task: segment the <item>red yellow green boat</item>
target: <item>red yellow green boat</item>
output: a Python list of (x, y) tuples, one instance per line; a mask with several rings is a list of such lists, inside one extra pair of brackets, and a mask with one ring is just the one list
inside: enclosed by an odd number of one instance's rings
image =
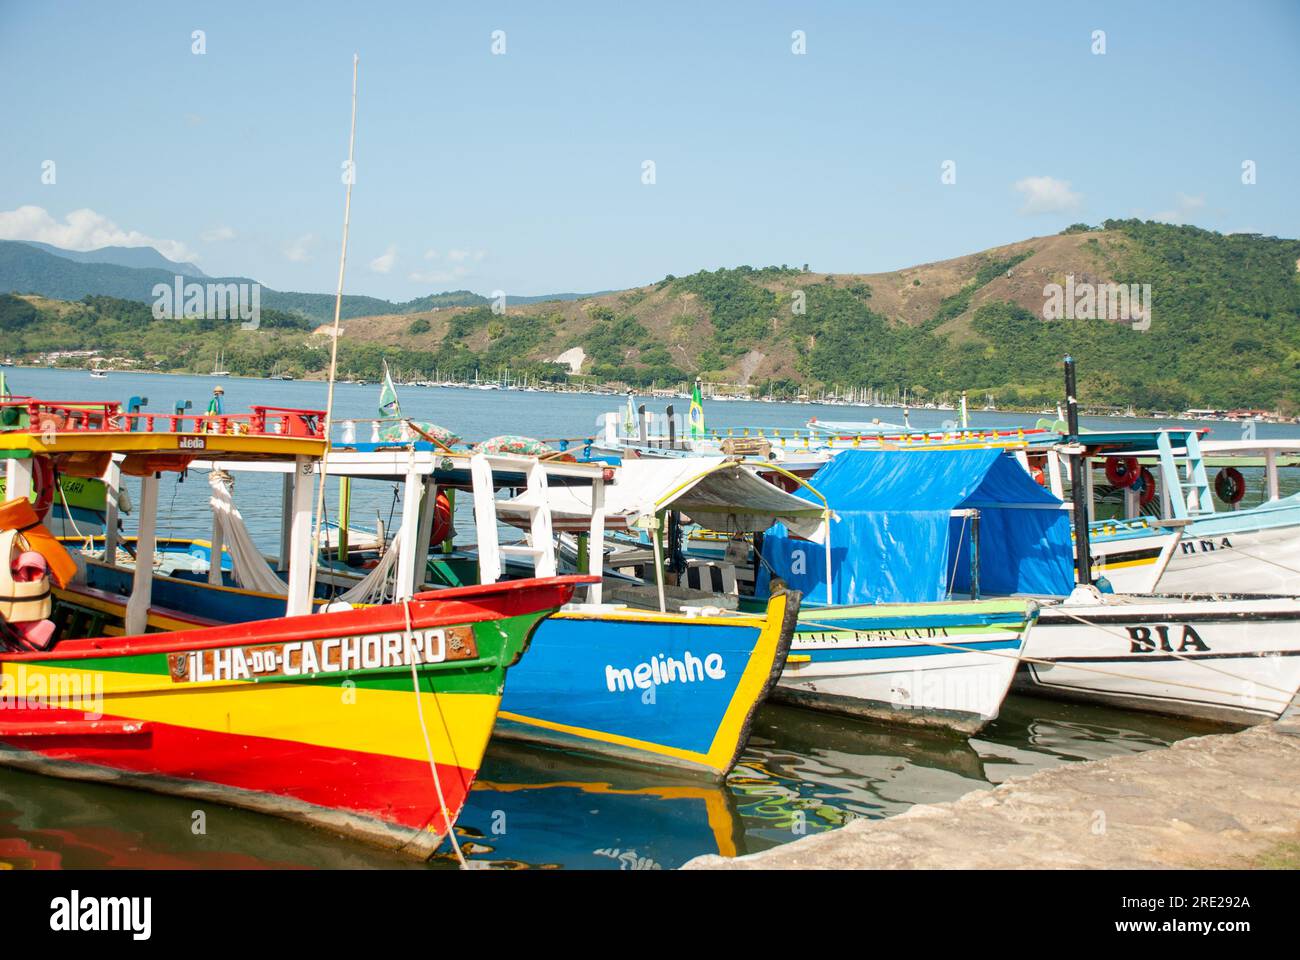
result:
[[(46, 634), (25, 633), (9, 622), (0, 625), (0, 763), (63, 777), (101, 781), (222, 802), (317, 824), (419, 856), (430, 856), (454, 824), (490, 739), (508, 668), (523, 654), (539, 622), (569, 600), (581, 577), (549, 577), (426, 593), (400, 592), (395, 603), (312, 612), (309, 575), (315, 560), (308, 522), (317, 456), (324, 448), (320, 412), (255, 410), (249, 418), (158, 417), (124, 414), (112, 403), (88, 414), (81, 407), (22, 400), (30, 422), (41, 429), (0, 432), (0, 453), (14, 497), (0, 508), (0, 517), (34, 511), (27, 498), (33, 482), (53, 482), (57, 471), (119, 452), (121, 470), (141, 469), (140, 533), (130, 598), (78, 584), (64, 557), (51, 556), (48, 574), (60, 588), (60, 611), (52, 610), (49, 579), (18, 582), (14, 573), (34, 551), (63, 549), (36, 524), (20, 520), (28, 549), (0, 558), (1, 577), (23, 602), (10, 604), (27, 618), (34, 608), (50, 627)], [(290, 564), (283, 617), (226, 625), (153, 607), (151, 596), (158, 472), (184, 469), (197, 449), (233, 462), (290, 459), (298, 464), (286, 503)]]

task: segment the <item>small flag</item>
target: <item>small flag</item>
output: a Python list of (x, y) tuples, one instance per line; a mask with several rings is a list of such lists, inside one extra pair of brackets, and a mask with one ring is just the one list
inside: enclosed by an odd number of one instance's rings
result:
[(384, 377), (381, 389), (379, 403), (379, 413), (381, 418), (400, 418), (401, 414), (400, 405), (386, 360), (383, 362), (384, 368)]
[(697, 378), (694, 387), (690, 407), (688, 413), (688, 435), (693, 438), (702, 438), (705, 434), (705, 423), (700, 382)]

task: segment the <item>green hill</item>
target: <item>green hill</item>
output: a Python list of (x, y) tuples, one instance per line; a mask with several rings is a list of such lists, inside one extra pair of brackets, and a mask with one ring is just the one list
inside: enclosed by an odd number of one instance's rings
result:
[[(1300, 406), (1300, 241), (1255, 235), (1224, 235), (1188, 226), (1116, 219), (1097, 227), (1085, 225), (950, 260), (880, 274), (826, 275), (787, 266), (703, 271), (629, 290), (572, 298), (511, 302), (504, 315), (495, 314), (484, 298), (463, 290), (399, 304), (356, 297), (340, 347), (340, 371), (346, 376), (377, 377), (383, 357), (409, 374), (492, 375), (501, 366), (561, 380), (566, 372), (553, 362), (563, 352), (582, 349), (582, 373), (603, 381), (668, 385), (699, 376), (788, 395), (804, 390), (862, 388), (923, 398), (992, 393), (999, 406), (1048, 407), (1060, 397), (1060, 357), (1069, 352), (1079, 360), (1082, 398), (1091, 405), (1132, 405), (1143, 410), (1177, 410), (1190, 406), (1273, 408), (1295, 414)], [(240, 331), (233, 323), (187, 329), (184, 337), (153, 327), (147, 340), (139, 337), (140, 315), (104, 297), (63, 305), (33, 297), (6, 298), (8, 315), (76, 313), (79, 319), (35, 332), (18, 323), (7, 350), (16, 357), (58, 347), (91, 349), (106, 346), (165, 369), (207, 370), (219, 348), (235, 372), (267, 373), (277, 362), (302, 376), (324, 369), (328, 338), (305, 332), (302, 319), (332, 316), (332, 296), (263, 293), (263, 331)], [(1150, 285), (1150, 323), (1103, 319), (1042, 319), (1052, 285)], [(118, 338), (124, 313), (132, 313), (134, 337)], [(0, 282), (7, 245), (0, 245)]]

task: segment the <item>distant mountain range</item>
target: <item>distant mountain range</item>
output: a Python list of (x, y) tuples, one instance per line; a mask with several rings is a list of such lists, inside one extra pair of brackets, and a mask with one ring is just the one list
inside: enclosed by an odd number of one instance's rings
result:
[[(23, 293), (63, 300), (79, 300), (87, 296), (107, 296), (152, 304), (155, 284), (172, 284), (177, 274), (205, 282), (228, 283), (255, 283), (248, 277), (210, 277), (192, 263), (173, 262), (151, 247), (107, 247), (92, 251), (71, 251), (34, 241), (0, 241), (0, 293)], [(488, 305), (489, 298), (464, 290), (429, 295), (402, 303), (373, 297), (344, 294), (341, 313), (343, 320), (367, 315), (416, 313), (443, 307)], [(295, 313), (322, 323), (333, 319), (335, 295), (329, 294), (276, 291), (261, 285), (261, 307)], [(507, 298), (510, 304), (525, 304), (556, 300), (569, 301), (596, 294), (561, 293), (552, 295)]]
[[(594, 294), (509, 299), (503, 316), (481, 295), (457, 290), (397, 304), (373, 297), (345, 296), (338, 366), (341, 376), (374, 380), (386, 362), (409, 377), (494, 377), (508, 367), (514, 376), (562, 379), (570, 373), (555, 358), (579, 356), (582, 375), (639, 387), (680, 384), (694, 378), (750, 385), (766, 396), (869, 389), (917, 403), (968, 394), (976, 404), (1052, 411), (1061, 396), (1061, 358), (1069, 353), (1079, 362), (1081, 399), (1094, 409), (1103, 405), (1175, 412), (1191, 407), (1264, 408), (1300, 414), (1300, 240), (1231, 233), (1129, 219), (1082, 225), (952, 259), (879, 274), (822, 274), (797, 266), (738, 267), (665, 278), (638, 288)], [(148, 307), (154, 283), (172, 283), (176, 270), (72, 260), (17, 241), (0, 244), (0, 330), (6, 355), (22, 359), (67, 349), (98, 349), (150, 368), (208, 372), (219, 355), (226, 369), (258, 376), (278, 367), (300, 376), (321, 376), (330, 355), (312, 329), (333, 316), (333, 295), (262, 291), (263, 328), (244, 332), (235, 324), (200, 319), (164, 323), (153, 321)], [(1133, 317), (1114, 311), (1120, 288), (1142, 309)]]
[(50, 244), (34, 241), (20, 241), (53, 255), (81, 263), (101, 263), (141, 269), (160, 269), (202, 279), (208, 275), (196, 265), (189, 262), (178, 262), (168, 259), (153, 247), (132, 247), (110, 246), (88, 251), (67, 250)]

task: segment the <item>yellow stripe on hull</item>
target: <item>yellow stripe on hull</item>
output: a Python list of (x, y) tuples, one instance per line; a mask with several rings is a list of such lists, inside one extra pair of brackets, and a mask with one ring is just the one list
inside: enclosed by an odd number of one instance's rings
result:
[[(243, 681), (173, 685), (166, 676), (74, 669), (24, 662), (3, 664), (5, 690), (12, 697), (31, 690), (37, 676), (47, 691), (56, 678), (63, 689), (102, 691), (102, 713), (106, 716), (161, 723), (210, 732), (279, 739), (327, 748), (358, 751), (414, 760), (427, 760), (428, 755), (411, 690), (380, 690), (345, 686), (288, 682), (254, 683)], [(421, 708), (436, 761), (476, 770), (488, 743), (500, 701), (500, 695), (421, 692)]]

